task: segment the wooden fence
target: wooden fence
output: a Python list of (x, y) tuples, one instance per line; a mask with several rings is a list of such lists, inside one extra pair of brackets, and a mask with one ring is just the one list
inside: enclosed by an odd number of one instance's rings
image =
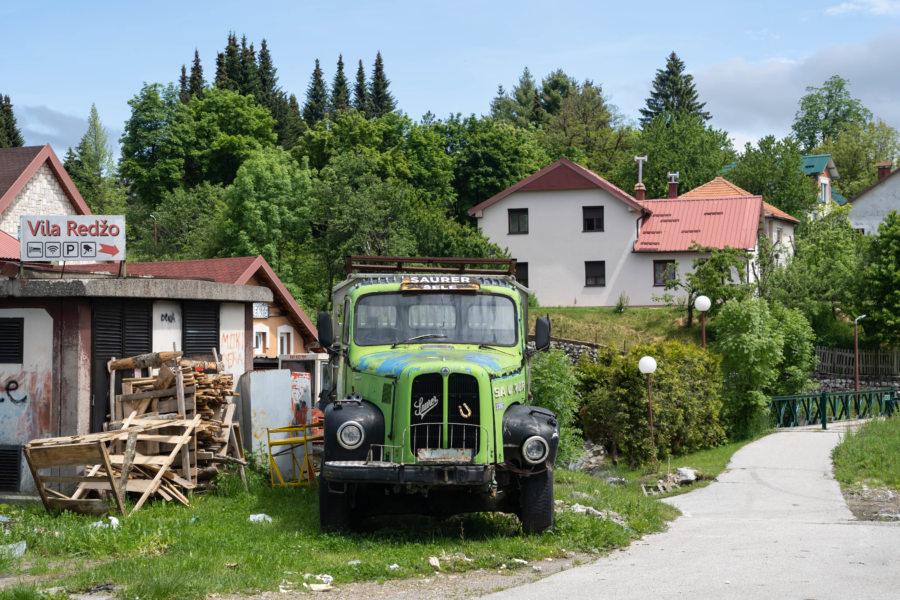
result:
[[(861, 378), (872, 379), (886, 379), (900, 375), (900, 350), (887, 351), (859, 352), (859, 373)], [(851, 349), (816, 347), (815, 350), (818, 360), (816, 375), (826, 376), (854, 378), (855, 352)]]

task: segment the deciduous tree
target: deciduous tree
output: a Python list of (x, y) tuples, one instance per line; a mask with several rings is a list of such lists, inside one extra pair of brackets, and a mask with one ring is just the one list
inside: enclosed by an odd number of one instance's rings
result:
[(863, 127), (872, 119), (872, 113), (862, 105), (861, 101), (851, 96), (848, 88), (849, 81), (837, 75), (833, 75), (820, 87), (810, 86), (806, 88), (807, 93), (799, 101), (800, 107), (796, 114), (792, 128), (796, 137), (800, 142), (804, 150), (808, 152), (827, 138), (837, 139), (842, 131), (853, 125)]
[(835, 138), (829, 137), (813, 151), (816, 153), (831, 154), (841, 176), (832, 182), (835, 189), (850, 200), (877, 180), (877, 163), (884, 161), (892, 162), (896, 166), (900, 158), (900, 133), (879, 118), (862, 126), (853, 123), (847, 127)]
[(900, 346), (900, 214), (893, 209), (879, 226), (878, 235), (873, 237), (870, 243), (867, 263), (864, 269), (863, 286), (865, 297), (865, 309), (869, 317), (861, 322), (867, 334), (888, 347), (895, 348)]

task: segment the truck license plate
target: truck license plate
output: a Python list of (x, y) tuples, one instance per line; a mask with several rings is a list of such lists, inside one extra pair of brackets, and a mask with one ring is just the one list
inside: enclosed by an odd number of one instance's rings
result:
[(454, 463), (471, 462), (474, 457), (474, 450), (465, 448), (459, 449), (450, 449), (438, 448), (434, 449), (422, 448), (417, 451), (417, 458), (419, 462), (446, 463)]

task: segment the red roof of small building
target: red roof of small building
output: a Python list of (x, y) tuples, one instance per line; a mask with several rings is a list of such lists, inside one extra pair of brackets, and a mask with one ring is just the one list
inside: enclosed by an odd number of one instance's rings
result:
[(53, 151), (49, 144), (42, 146), (19, 147), (13, 148), (0, 148), (0, 213), (4, 212), (41, 166), (46, 162), (55, 175), (66, 195), (75, 209), (76, 214), (83, 215), (90, 215), (91, 211), (85, 202), (60, 161)]
[(634, 249), (637, 252), (675, 252), (688, 251), (694, 244), (721, 249), (725, 247), (752, 249), (756, 244), (762, 207), (761, 196), (737, 196), (722, 198), (684, 198), (649, 200), (643, 202), (653, 213), (643, 221)]
[(18, 260), (20, 257), (20, 241), (6, 233), (0, 230), (0, 259), (7, 259)]
[[(171, 261), (126, 263), (126, 275), (176, 279), (204, 280), (221, 283), (243, 285), (256, 275), (272, 288), (277, 302), (285, 307), (307, 331), (300, 331), (306, 341), (315, 342), (317, 338), (317, 331), (305, 313), (263, 257), (259, 255), (255, 257), (242, 257)], [(118, 263), (66, 265), (66, 269), (71, 271), (116, 273), (119, 269)]]
[[(714, 198), (737, 197), (748, 197), (754, 195), (727, 180), (722, 177), (716, 177), (713, 180), (695, 188), (679, 196), (679, 198)], [(799, 220), (793, 217), (787, 213), (770, 204), (763, 201), (763, 212), (764, 216), (778, 219), (794, 223), (799, 223)]]
[(602, 189), (640, 212), (647, 210), (634, 197), (590, 170), (567, 159), (562, 158), (477, 205), (468, 211), (469, 216), (480, 217), (484, 209), (510, 195), (515, 192), (524, 191), (544, 191), (586, 189)]

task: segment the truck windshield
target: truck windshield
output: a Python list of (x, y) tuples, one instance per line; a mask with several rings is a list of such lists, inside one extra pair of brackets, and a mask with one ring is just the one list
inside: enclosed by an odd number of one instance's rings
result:
[(364, 296), (356, 303), (354, 323), (354, 342), (362, 346), (392, 344), (418, 336), (432, 334), (445, 337), (427, 339), (420, 342), (456, 343), (513, 346), (517, 343), (516, 308), (511, 298), (499, 295), (480, 295), (454, 293), (440, 294), (381, 293)]

